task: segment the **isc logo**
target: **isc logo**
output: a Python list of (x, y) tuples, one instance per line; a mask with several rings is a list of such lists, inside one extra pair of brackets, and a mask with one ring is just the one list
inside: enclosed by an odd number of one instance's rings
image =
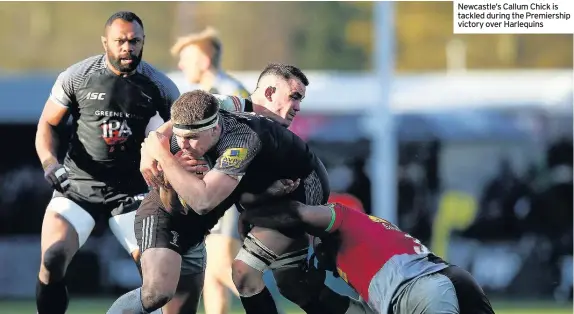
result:
[(103, 93), (91, 92), (87, 94), (85, 98), (87, 100), (104, 100), (104, 95), (105, 97), (106, 93)]

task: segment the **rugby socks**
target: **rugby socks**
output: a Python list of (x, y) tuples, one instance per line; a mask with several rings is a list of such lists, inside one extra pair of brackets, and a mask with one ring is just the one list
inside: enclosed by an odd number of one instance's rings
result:
[(65, 314), (69, 302), (67, 289), (64, 280), (56, 282), (52, 282), (48, 284), (44, 284), (38, 278), (36, 288), (36, 301), (38, 314)]
[(318, 298), (313, 298), (309, 303), (299, 306), (308, 314), (321, 314), (325, 313), (338, 314), (347, 314), (356, 313), (354, 311), (348, 312), (350, 305), (350, 298), (346, 296), (340, 295), (333, 291), (329, 288), (324, 285)]
[(121, 296), (114, 302), (106, 313), (109, 314), (122, 314), (126, 313), (141, 314), (161, 314), (163, 310), (159, 309), (152, 312), (149, 312), (143, 307), (141, 297), (141, 288), (138, 288), (127, 293)]
[(277, 308), (273, 298), (269, 290), (265, 286), (262, 291), (254, 295), (248, 297), (240, 296), (240, 298), (246, 314), (278, 314)]

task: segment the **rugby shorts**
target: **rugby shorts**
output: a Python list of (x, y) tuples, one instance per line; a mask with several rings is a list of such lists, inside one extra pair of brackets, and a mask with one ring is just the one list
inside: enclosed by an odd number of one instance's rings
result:
[(102, 182), (91, 180), (82, 180), (70, 179), (70, 184), (67, 189), (63, 192), (54, 191), (52, 198), (46, 209), (56, 212), (65, 218), (74, 228), (77, 233), (80, 247), (84, 244), (94, 228), (96, 222), (102, 219), (107, 219), (111, 230), (122, 246), (130, 253), (137, 249), (137, 245), (133, 229), (133, 224), (135, 216), (135, 212), (144, 196), (147, 191), (135, 192), (132, 188), (120, 189), (117, 187), (111, 187)]
[(201, 216), (191, 212), (186, 215), (168, 213), (164, 208), (159, 196), (158, 192), (154, 190), (147, 195), (142, 202), (136, 213), (134, 228), (137, 243), (142, 254), (148, 249), (153, 248), (166, 248), (174, 251), (181, 255), (182, 259), (181, 274), (186, 275), (201, 273), (205, 271), (206, 261), (205, 237), (208, 230), (202, 227)]
[[(393, 303), (389, 314), (396, 314), (405, 312), (414, 314), (423, 313), (435, 313), (494, 314), (492, 307), (486, 295), (476, 281), (466, 270), (453, 265), (451, 265), (446, 268), (435, 273), (424, 275), (411, 280), (398, 290), (393, 298)], [(384, 277), (379, 280), (386, 280)]]

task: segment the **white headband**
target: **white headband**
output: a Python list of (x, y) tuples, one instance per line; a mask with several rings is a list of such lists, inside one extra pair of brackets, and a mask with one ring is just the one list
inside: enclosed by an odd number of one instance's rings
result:
[(173, 123), (173, 129), (177, 129), (183, 132), (190, 133), (197, 133), (214, 127), (217, 125), (219, 118), (218, 112), (215, 112), (213, 115), (205, 119), (194, 122), (191, 124), (181, 124)]

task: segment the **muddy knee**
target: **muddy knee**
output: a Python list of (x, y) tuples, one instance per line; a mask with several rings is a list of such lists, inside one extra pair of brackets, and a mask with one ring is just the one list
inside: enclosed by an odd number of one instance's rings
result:
[(156, 310), (162, 307), (168, 303), (173, 297), (176, 291), (170, 291), (163, 289), (158, 288), (153, 285), (149, 286), (143, 286), (141, 290), (141, 295), (142, 305), (146, 311), (151, 312)]
[(49, 281), (56, 281), (60, 280), (64, 278), (68, 262), (72, 258), (68, 255), (73, 255), (66, 249), (66, 245), (64, 241), (60, 241), (55, 243), (44, 252), (42, 260), (43, 260), (43, 266), (47, 274), (44, 274), (48, 277)]

